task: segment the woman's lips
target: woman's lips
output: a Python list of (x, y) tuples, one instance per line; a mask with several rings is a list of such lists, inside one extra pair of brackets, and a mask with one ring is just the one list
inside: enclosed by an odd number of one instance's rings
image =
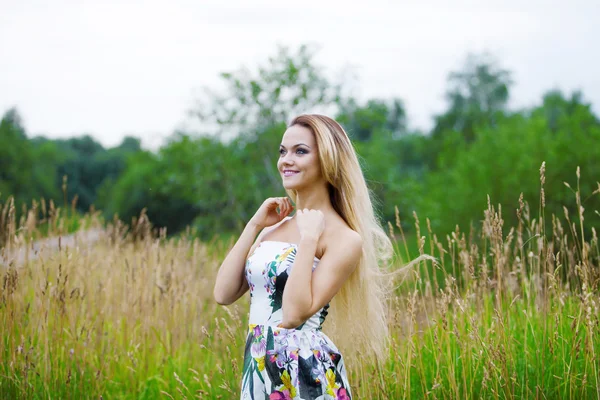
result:
[(298, 171), (288, 170), (284, 170), (283, 173), (284, 176), (287, 177), (293, 176), (300, 172)]

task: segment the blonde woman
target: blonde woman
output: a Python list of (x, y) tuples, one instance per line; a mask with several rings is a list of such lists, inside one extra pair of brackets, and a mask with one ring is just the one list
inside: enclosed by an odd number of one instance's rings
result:
[[(355, 151), (344, 129), (334, 119), (319, 115), (300, 115), (292, 121), (282, 138), (277, 166), (288, 197), (267, 198), (251, 219), (220, 267), (214, 289), (214, 297), (219, 304), (227, 305), (234, 302), (249, 289), (251, 298), (248, 335), (246, 343), (240, 399), (351, 399), (351, 390), (343, 357), (330, 336), (350, 351), (374, 357), (387, 358), (384, 351), (387, 329), (384, 299), (379, 270), (381, 262), (391, 255), (392, 245), (376, 218), (366, 184)], [(322, 332), (326, 318), (325, 328), (329, 336)], [(291, 216), (295, 202), (296, 212)]]

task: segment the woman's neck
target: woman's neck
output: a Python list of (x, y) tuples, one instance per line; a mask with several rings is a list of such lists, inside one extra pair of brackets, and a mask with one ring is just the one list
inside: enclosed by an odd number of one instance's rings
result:
[(324, 212), (328, 211), (333, 209), (330, 198), (329, 193), (326, 187), (314, 187), (307, 190), (297, 191), (296, 196), (296, 209), (309, 209), (320, 210)]

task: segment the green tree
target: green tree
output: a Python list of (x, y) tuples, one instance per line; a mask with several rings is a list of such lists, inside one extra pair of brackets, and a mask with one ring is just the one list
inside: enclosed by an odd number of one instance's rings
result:
[(69, 200), (78, 195), (77, 208), (84, 212), (89, 210), (90, 206), (96, 203), (98, 189), (107, 181), (113, 181), (117, 179), (126, 167), (126, 160), (130, 155), (141, 151), (140, 139), (130, 137), (125, 137), (119, 146), (106, 150), (102, 145), (89, 135), (65, 139), (53, 140), (61, 154), (54, 180), (54, 184), (59, 188), (62, 184), (63, 177), (67, 176), (67, 190)]
[(380, 99), (374, 99), (368, 100), (364, 106), (359, 105), (355, 99), (351, 98), (347, 100), (344, 100), (340, 106), (340, 112), (337, 116), (337, 120), (344, 126), (350, 137), (354, 140), (363, 142), (370, 140), (374, 132), (379, 131), (387, 131), (395, 138), (407, 133), (407, 125), (406, 112), (402, 100), (395, 98), (388, 101)]
[(5, 196), (12, 195), (17, 199), (21, 201), (25, 200), (32, 192), (32, 177), (31, 164), (32, 166), (31, 150), (22, 123), (21, 119), (16, 109), (13, 108), (7, 111), (0, 122), (0, 191)]
[(449, 88), (446, 93), (448, 108), (443, 114), (435, 116), (435, 125), (432, 132), (434, 139), (449, 131), (459, 131), (467, 142), (473, 141), (478, 127), (496, 126), (498, 117), (506, 112), (507, 103), (509, 99), (509, 91), (512, 84), (511, 73), (499, 66), (497, 62), (489, 53), (478, 55), (469, 54), (461, 71), (450, 73), (448, 79)]
[(315, 63), (316, 48), (304, 44), (293, 53), (289, 48), (280, 46), (276, 54), (269, 58), (267, 65), (259, 65), (256, 72), (244, 67), (234, 72), (225, 72), (220, 75), (225, 90), (220, 93), (205, 87), (205, 95), (189, 113), (200, 121), (207, 132), (214, 132), (229, 138), (248, 134), (252, 135), (288, 120), (295, 115), (316, 108), (326, 110), (335, 106), (339, 99), (342, 87), (341, 83), (334, 83), (323, 73), (324, 69)]
[(0, 121), (0, 192), (4, 198), (14, 196), (17, 205), (28, 203), (33, 199), (41, 197), (59, 199), (59, 192), (53, 184), (58, 154), (54, 145), (37, 145), (28, 139), (20, 115), (16, 109), (12, 108), (5, 113)]
[[(540, 180), (538, 170), (544, 161), (546, 166), (545, 193), (546, 215), (554, 214), (563, 215), (563, 204), (576, 216), (575, 196), (562, 182), (568, 182), (575, 188), (575, 171), (579, 166), (584, 177), (600, 177), (600, 165), (597, 161), (600, 157), (600, 125), (597, 118), (591, 111), (589, 104), (582, 103), (577, 95), (568, 100), (555, 92), (546, 96), (542, 105), (526, 113), (515, 114), (502, 120), (497, 126), (479, 129), (471, 145), (449, 147), (440, 155), (440, 163), (444, 167), (428, 176), (420, 196), (423, 213), (429, 216), (442, 231), (449, 232), (457, 224), (464, 228), (482, 219), (488, 194), (493, 204), (503, 204), (505, 226), (515, 226), (519, 194), (523, 193), (524, 198), (532, 207), (533, 217), (537, 217), (537, 205), (540, 200)], [(594, 178), (582, 179), (581, 188), (586, 208), (592, 213), (600, 208), (598, 197), (589, 197), (596, 188)], [(598, 221), (597, 215), (589, 216)]]

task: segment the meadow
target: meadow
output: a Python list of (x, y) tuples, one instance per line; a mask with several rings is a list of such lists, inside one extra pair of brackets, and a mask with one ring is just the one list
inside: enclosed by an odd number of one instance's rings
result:
[[(8, 200), (0, 210), (0, 237), (4, 241), (0, 263), (0, 399), (238, 399), (249, 296), (228, 307), (218, 306), (211, 297), (215, 274), (232, 240), (200, 241), (193, 230), (169, 238), (164, 230), (155, 230), (144, 213), (128, 224), (118, 220), (104, 221), (94, 211), (78, 220), (72, 242), (40, 255), (31, 249), (20, 262), (13, 256), (17, 250), (31, 248), (33, 236), (66, 234), (73, 223), (54, 206), (41, 210), (38, 204), (18, 222), (13, 204)], [(583, 209), (586, 198), (600, 195), (600, 184), (594, 193), (579, 193), (579, 174), (564, 188), (576, 197), (577, 208), (556, 216), (545, 214), (544, 165), (540, 172), (540, 203), (531, 205), (520, 200), (518, 209), (505, 210), (491, 202), (482, 205), (481, 219), (469, 233), (457, 230), (440, 238), (431, 229), (429, 219), (414, 214), (413, 227), (408, 233), (399, 217), (386, 223), (398, 254), (391, 268), (397, 271), (390, 303), (390, 354), (380, 355), (380, 366), (363, 365), (358, 357), (348, 358), (354, 399), (600, 399), (600, 252), (596, 227), (586, 224), (585, 218), (597, 221), (597, 211)], [(425, 261), (408, 270), (402, 266), (423, 253), (436, 257), (440, 262)], [(503, 214), (517, 213), (517, 226), (504, 226)], [(98, 228), (102, 233), (93, 241), (86, 240), (85, 232)]]

